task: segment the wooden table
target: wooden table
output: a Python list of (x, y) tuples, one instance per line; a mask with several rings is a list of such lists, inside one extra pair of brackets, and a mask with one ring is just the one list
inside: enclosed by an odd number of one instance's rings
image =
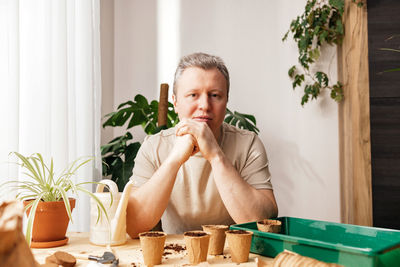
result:
[[(85, 258), (89, 255), (101, 256), (107, 250), (106, 247), (98, 246), (94, 245), (89, 242), (89, 233), (68, 233), (69, 241), (67, 245), (59, 247), (44, 249), (32, 249), (35, 258), (40, 264), (44, 263), (46, 257), (57, 251), (64, 251), (70, 253), (78, 258), (76, 266), (87, 266), (91, 261), (80, 259), (79, 258)], [(140, 243), (139, 239), (131, 239), (129, 237), (126, 244), (119, 246), (113, 246), (112, 249), (119, 259), (119, 266), (145, 266), (140, 248)], [(225, 243), (224, 255), (214, 256), (208, 256), (207, 262), (202, 263), (196, 266), (267, 266), (271, 263), (273, 259), (250, 253), (248, 262), (238, 265), (232, 262), (229, 251), (229, 247)], [(172, 250), (165, 250), (162, 260), (162, 266), (190, 266), (187, 256), (186, 250), (179, 252)], [(177, 244), (184, 247), (183, 235), (168, 235), (166, 241), (166, 245), (171, 244)]]

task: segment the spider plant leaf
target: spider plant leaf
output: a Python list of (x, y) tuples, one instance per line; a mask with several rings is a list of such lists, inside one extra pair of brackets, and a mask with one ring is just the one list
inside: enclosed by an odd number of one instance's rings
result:
[(29, 157), (26, 157), (17, 152), (13, 152), (24, 164), (25, 168), (29, 170), (35, 178), (35, 179), (40, 181), (40, 179), (37, 173), (32, 165), (29, 161)]
[(35, 199), (38, 195), (38, 193), (34, 193), (36, 194), (29, 194), (29, 195), (27, 194), (20, 197), (19, 196), (16, 198), (22, 201), (24, 200)]
[(41, 183), (41, 181), (36, 179), (38, 178), (36, 177), (30, 173), (28, 172), (22, 172), (22, 174), (23, 174), (30, 177), (35, 180), (39, 183)]
[[(93, 160), (95, 158), (91, 157), (89, 159), (85, 160), (80, 163), (78, 162), (84, 159), (83, 158), (79, 158), (72, 163), (68, 171), (68, 173), (75, 174), (78, 169), (87, 163)], [(77, 166), (74, 168), (74, 167), (76, 164)], [(73, 167), (74, 169), (72, 170)]]
[(24, 184), (22, 184), (18, 186), (18, 190), (19, 189), (23, 190), (27, 192), (32, 192), (34, 194), (40, 194), (43, 190), (42, 191), (40, 187), (38, 189), (37, 185), (32, 183), (33, 184), (26, 183)]
[(33, 226), (35, 216), (38, 205), (41, 198), (38, 197), (38, 198), (33, 201), (31, 205), (27, 205), (32, 208), (31, 209), (28, 217), (26, 233), (26, 240), (28, 244), (29, 247), (31, 243)]
[[(37, 155), (39, 159), (41, 164), (40, 165), (42, 166), (43, 174), (44, 178), (46, 176), (45, 174), (45, 172), (46, 174), (45, 169), (48, 169), (46, 164), (44, 162), (42, 155), (39, 153), (37, 153)], [(53, 160), (51, 157), (51, 161)], [(46, 179), (45, 180), (46, 182)]]
[(70, 203), (69, 199), (65, 191), (62, 187), (58, 186), (55, 186), (58, 190), (61, 195), (62, 195), (62, 199), (64, 203), (68, 216), (71, 221), (71, 223), (73, 223), (72, 214), (71, 210)]
[[(31, 199), (33, 200), (29, 202), (24, 208), (24, 212), (26, 212), (34, 203), (34, 199)], [(28, 198), (27, 201), (29, 200)]]
[[(77, 190), (82, 192), (88, 195), (94, 199), (97, 204), (97, 205), (104, 213), (108, 222), (110, 221), (108, 215), (108, 214), (103, 204), (97, 196), (91, 192), (84, 188), (80, 186), (77, 186)], [(101, 213), (100, 212), (98, 213), (97, 222), (98, 222), (100, 218)]]
[(44, 178), (45, 173), (44, 171), (42, 175), (42, 171), (38, 163), (39, 161), (40, 163), (40, 159), (34, 156), (30, 157), (30, 158), (33, 163), (34, 169), (35, 167), (38, 174), (38, 178), (39, 178), (41, 183), (45, 183), (45, 179)]
[(51, 158), (50, 167), (50, 169), (48, 169), (49, 174), (48, 177), (48, 182), (46, 183), (52, 184), (54, 181), (54, 167), (53, 158)]
[[(112, 206), (113, 202), (113, 195), (110, 189), (109, 185), (99, 182), (83, 182), (76, 184), (76, 187), (81, 187), (82, 185), (89, 184), (95, 184), (100, 185), (100, 184), (105, 186), (108, 190), (108, 192), (110, 195), (110, 207)], [(95, 194), (94, 196), (96, 196)]]

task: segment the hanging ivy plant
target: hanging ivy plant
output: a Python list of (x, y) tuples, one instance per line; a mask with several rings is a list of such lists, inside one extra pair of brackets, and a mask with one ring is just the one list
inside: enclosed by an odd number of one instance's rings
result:
[(304, 94), (301, 100), (301, 105), (303, 105), (311, 99), (316, 99), (322, 90), (329, 89), (331, 98), (338, 102), (343, 99), (343, 86), (339, 81), (335, 84), (331, 84), (328, 75), (322, 71), (312, 71), (311, 66), (319, 59), (321, 52), (321, 46), (325, 44), (341, 44), (344, 36), (344, 30), (342, 20), (344, 9), (344, 0), (308, 0), (303, 14), (291, 21), (290, 28), (283, 37), (282, 41), (286, 41), (290, 31), (293, 35), (293, 38), (297, 44), (299, 53), (298, 61), (300, 64), (300, 68), (295, 65), (289, 69), (288, 74), (293, 81), (292, 85), (294, 90), (297, 87), (304, 87)]
[(327, 74), (321, 71), (311, 71), (310, 67), (319, 59), (321, 46), (326, 43), (331, 44), (339, 44), (343, 41), (344, 33), (342, 19), (344, 8), (344, 0), (331, 0), (327, 3), (326, 1), (308, 0), (305, 9), (304, 13), (291, 22), (290, 28), (282, 40), (286, 40), (291, 31), (293, 35), (293, 38), (297, 44), (299, 53), (298, 61), (301, 67), (300, 69), (295, 65), (289, 69), (288, 74), (293, 81), (292, 85), (293, 89), (304, 86), (304, 94), (301, 100), (302, 106), (311, 99), (316, 99), (322, 90), (327, 89), (331, 90), (331, 98), (338, 102), (342, 100), (343, 96), (343, 85), (339, 82), (331, 85)]
[[(319, 59), (321, 52), (321, 47), (325, 44), (336, 45), (341, 44), (344, 37), (343, 17), (345, 0), (308, 0), (303, 14), (291, 21), (290, 28), (283, 37), (282, 41), (286, 41), (290, 31), (293, 35), (293, 38), (297, 44), (299, 53), (298, 61), (300, 64), (300, 68), (295, 65), (289, 69), (288, 74), (292, 81), (293, 89), (304, 86), (304, 94), (301, 100), (302, 106), (310, 100), (318, 97), (322, 90), (326, 89), (330, 90), (330, 97), (339, 103), (343, 98), (343, 86), (338, 80), (335, 85), (331, 83), (328, 76), (325, 72), (317, 70), (311, 70), (311, 66)], [(363, 7), (363, 0), (353, 0), (351, 1), (359, 7)]]

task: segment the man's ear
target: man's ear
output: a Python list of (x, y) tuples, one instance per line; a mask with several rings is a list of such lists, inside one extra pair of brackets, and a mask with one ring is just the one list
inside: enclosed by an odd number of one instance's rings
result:
[(175, 112), (177, 113), (177, 99), (175, 94), (172, 94), (172, 99)]

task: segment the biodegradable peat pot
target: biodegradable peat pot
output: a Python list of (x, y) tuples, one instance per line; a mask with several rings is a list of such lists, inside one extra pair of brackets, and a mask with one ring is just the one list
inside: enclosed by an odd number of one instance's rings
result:
[(154, 232), (144, 232), (139, 234), (140, 242), (141, 247), (145, 265), (150, 267), (156, 265), (161, 264), (163, 252), (164, 252), (164, 246), (166, 238), (166, 234), (163, 232), (152, 231)]
[(226, 234), (229, 248), (231, 253), (232, 261), (236, 263), (240, 263), (247, 262), (250, 250), (251, 242), (253, 233), (249, 231), (241, 230), (230, 230), (226, 232)]
[(207, 256), (210, 236), (209, 234), (203, 231), (189, 231), (184, 233), (184, 238), (187, 250), (190, 264), (198, 265), (201, 262), (207, 261)]
[(209, 245), (208, 254), (211, 255), (219, 255), (223, 254), (224, 247), (225, 243), (226, 234), (225, 233), (228, 229), (229, 227), (225, 225), (202, 225), (203, 231), (204, 231), (210, 234), (210, 238)]
[(282, 224), (281, 221), (277, 220), (265, 219), (261, 221), (258, 221), (257, 223), (257, 227), (259, 231), (276, 233), (280, 233)]
[[(57, 242), (63, 240), (67, 241), (66, 234), (69, 222), (69, 218), (63, 201), (46, 202), (40, 201), (37, 207), (33, 225), (32, 236), (32, 242), (31, 247), (51, 247), (58, 246), (61, 244), (66, 244), (63, 242)], [(69, 198), (70, 205), (72, 210), (75, 206), (75, 199)], [(32, 200), (28, 200), (23, 202), (26, 207)], [(31, 208), (27, 209), (27, 215), (29, 215)]]

